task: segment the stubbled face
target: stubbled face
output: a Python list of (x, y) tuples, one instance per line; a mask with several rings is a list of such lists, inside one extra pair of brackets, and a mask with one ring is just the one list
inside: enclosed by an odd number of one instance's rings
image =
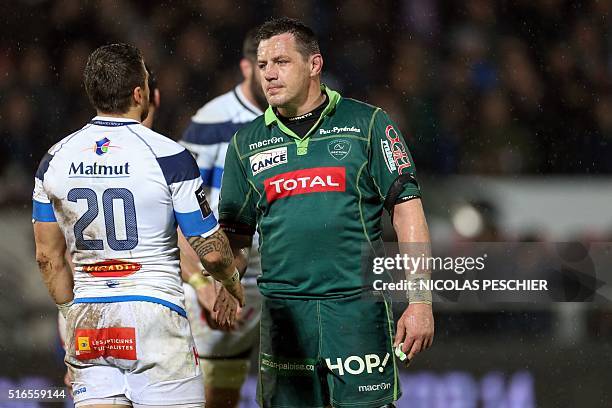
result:
[(147, 118), (149, 112), (150, 96), (151, 91), (148, 84), (149, 78), (149, 74), (143, 63), (143, 68), (145, 71), (145, 78), (142, 99), (140, 103), (142, 108), (141, 117), (141, 122)]
[(258, 47), (257, 60), (257, 65), (261, 75), (262, 88), (269, 104), (273, 107), (285, 107), (298, 106), (307, 98), (310, 78), (310, 67), (309, 60), (299, 53), (293, 34), (283, 33), (260, 42)]
[(250, 89), (253, 96), (255, 100), (257, 106), (263, 111), (267, 107), (268, 103), (262, 87), (261, 72), (257, 67), (256, 63), (249, 60), (249, 64), (251, 64), (252, 68), (252, 72), (250, 80)]

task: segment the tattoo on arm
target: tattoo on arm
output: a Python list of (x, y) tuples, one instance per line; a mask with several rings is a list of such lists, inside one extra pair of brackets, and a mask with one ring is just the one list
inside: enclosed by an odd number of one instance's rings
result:
[[(213, 274), (217, 272), (222, 272), (232, 264), (233, 256), (227, 236), (220, 230), (206, 238), (204, 238), (197, 236), (188, 238), (187, 240), (199, 257), (206, 269)], [(219, 255), (214, 257), (215, 261), (211, 261), (209, 255), (216, 253)]]

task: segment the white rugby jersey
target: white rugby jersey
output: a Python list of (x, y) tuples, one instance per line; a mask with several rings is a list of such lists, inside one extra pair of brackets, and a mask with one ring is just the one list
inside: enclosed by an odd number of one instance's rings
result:
[(33, 220), (51, 222), (57, 221), (64, 235), (75, 266), (74, 281), (75, 303), (88, 303), (132, 301), (149, 301), (162, 304), (185, 316), (183, 291), (181, 283), (177, 242), (177, 223), (186, 236), (209, 236), (220, 227), (206, 200), (199, 170), (191, 154), (182, 146), (133, 120), (98, 116), (80, 130), (68, 136), (51, 148), (41, 162), (36, 174), (33, 198)]
[[(214, 214), (218, 217), (218, 207), (222, 176), (226, 153), (230, 141), (233, 136), (241, 127), (250, 122), (263, 113), (260, 109), (248, 101), (238, 85), (232, 90), (211, 100), (198, 110), (191, 119), (191, 123), (185, 131), (180, 142), (184, 146), (193, 154), (196, 159), (206, 190), (207, 197)], [(259, 274), (260, 266), (257, 248), (258, 237), (255, 236), (247, 270), (245, 284), (253, 284), (253, 278)]]

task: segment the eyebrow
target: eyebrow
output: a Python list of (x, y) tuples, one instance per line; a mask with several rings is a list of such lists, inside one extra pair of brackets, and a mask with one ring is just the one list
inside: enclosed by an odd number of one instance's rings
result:
[[(283, 55), (276, 56), (270, 59), (273, 61), (277, 61), (281, 59), (290, 59), (292, 58), (288, 55), (283, 54)], [(267, 59), (262, 58), (258, 58), (257, 61), (258, 63), (267, 61)]]

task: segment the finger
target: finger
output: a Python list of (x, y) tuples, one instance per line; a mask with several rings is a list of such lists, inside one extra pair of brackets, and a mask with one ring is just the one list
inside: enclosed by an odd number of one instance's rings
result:
[(408, 359), (411, 360), (415, 357), (414, 356), (420, 352), (423, 341), (422, 339), (417, 339), (413, 344), (410, 350), (410, 353), (408, 353)]
[(220, 321), (224, 328), (227, 324), (228, 314), (228, 310), (229, 306), (225, 300), (223, 303), (222, 309), (220, 311)]
[(233, 324), (233, 320), (232, 313), (229, 313), (226, 322), (225, 331), (230, 331)]
[(407, 335), (404, 341), (401, 350), (406, 354), (408, 354), (412, 347), (415, 341), (415, 339), (413, 336)]
[(431, 336), (427, 336), (426, 342), (424, 347), (422, 348), (424, 349), (426, 349), (430, 348), (433, 342), (433, 335), (429, 335)]
[(404, 320), (400, 318), (398, 322), (396, 334), (394, 342), (394, 347), (396, 347), (401, 343), (403, 342), (405, 335), (405, 326), (403, 321)]

